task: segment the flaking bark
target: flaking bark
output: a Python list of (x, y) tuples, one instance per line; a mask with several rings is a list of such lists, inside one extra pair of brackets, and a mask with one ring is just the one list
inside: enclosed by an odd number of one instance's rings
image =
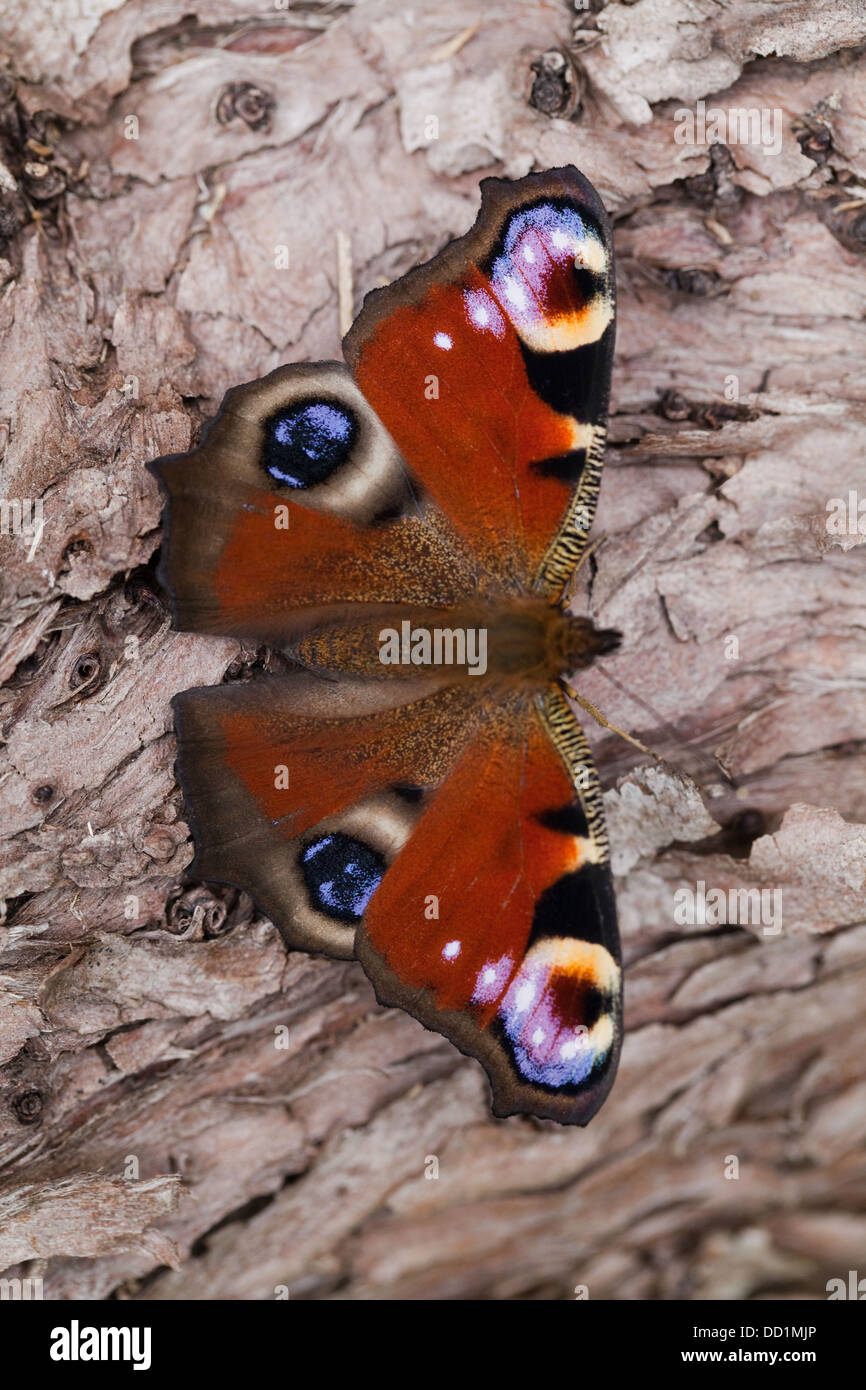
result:
[[(52, 9), (42, 25), (26, 0), (7, 0), (0, 60), (0, 498), (43, 501), (42, 535), (0, 535), (0, 900), (0, 1264), (8, 1277), (42, 1277), (47, 1298), (272, 1298), (280, 1285), (305, 1298), (567, 1298), (585, 1284), (593, 1298), (825, 1297), (825, 1283), (866, 1259), (866, 776), (866, 599), (862, 535), (827, 532), (829, 499), (866, 496), (866, 80), (866, 14), (856, 0), (594, 3), (584, 11), (524, 0), (496, 8), (447, 0), (409, 9), (379, 0), (259, 14), (244, 0), (120, 2)], [(663, 769), (591, 728), (607, 798), (626, 960), (626, 1045), (615, 1091), (586, 1132), (523, 1119), (493, 1122), (481, 1069), (402, 1013), (378, 1009), (360, 967), (290, 954), (244, 895), (186, 881), (191, 845), (175, 780), (169, 696), (191, 685), (252, 678), (274, 655), (171, 630), (153, 576), (161, 504), (146, 459), (187, 449), (227, 388), (291, 360), (337, 357), (350, 258), (356, 311), (364, 292), (399, 275), (472, 224), (480, 177), (572, 162), (594, 181), (615, 218), (620, 317), (610, 447), (596, 529), (608, 537), (589, 565), (575, 607), (624, 632), (622, 650), (580, 684), (588, 698), (665, 754)], [(727, 893), (782, 891), (784, 928), (675, 921), (675, 894), (700, 882)], [(779, 112), (780, 147), (679, 142), (680, 114), (705, 105)]]

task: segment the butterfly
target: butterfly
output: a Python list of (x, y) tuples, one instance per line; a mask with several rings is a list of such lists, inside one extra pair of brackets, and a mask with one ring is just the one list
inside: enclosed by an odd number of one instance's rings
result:
[(569, 703), (567, 676), (614, 648), (620, 637), (570, 613), (566, 596), (586, 547), (600, 486), (615, 328), (615, 283), (610, 225), (602, 201), (587, 179), (571, 166), (508, 180), (484, 179), (477, 223), (426, 264), (368, 295), (343, 344), (343, 362), (296, 363), (229, 391), (197, 449), (151, 463), (167, 499), (159, 575), (177, 627), (268, 642), (285, 654), (285, 673), (176, 695), (178, 770), (196, 846), (194, 874), (246, 888), (293, 948), (361, 961), (380, 1002), (401, 1007), (481, 1063), (490, 1079), (494, 1115), (525, 1113), (566, 1123), (587, 1124), (612, 1087), (621, 1045), (621, 957), (600, 785), (587, 742)]

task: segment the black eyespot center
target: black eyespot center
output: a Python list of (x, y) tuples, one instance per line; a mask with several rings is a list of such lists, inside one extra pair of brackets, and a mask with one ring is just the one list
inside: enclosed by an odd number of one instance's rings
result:
[(358, 420), (353, 411), (342, 402), (320, 397), (309, 397), (277, 410), (264, 421), (263, 463), (266, 471), (276, 482), (294, 488), (309, 488), (325, 481), (350, 457), (358, 436)]
[(312, 905), (318, 911), (336, 920), (351, 923), (360, 921), (386, 870), (386, 862), (381, 854), (363, 841), (338, 831), (319, 837), (301, 848), (299, 862)]

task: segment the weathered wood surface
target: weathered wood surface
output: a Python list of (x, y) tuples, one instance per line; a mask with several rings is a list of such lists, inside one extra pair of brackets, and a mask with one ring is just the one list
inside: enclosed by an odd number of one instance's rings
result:
[[(42, 536), (0, 535), (0, 807), (0, 1262), (9, 1277), (42, 1275), (47, 1298), (269, 1298), (284, 1284), (296, 1298), (568, 1298), (577, 1284), (611, 1298), (824, 1297), (825, 1282), (866, 1260), (866, 636), (863, 536), (827, 532), (828, 501), (866, 492), (866, 9), (839, 0), (646, 0), (576, 11), (545, 1), (310, 4), (255, 13), (248, 0), (7, 0), (0, 72), (0, 498), (44, 500)], [(337, 233), (350, 239), (355, 299), (432, 253), (473, 221), (479, 176), (575, 162), (597, 185), (616, 218), (620, 321), (612, 435), (597, 527), (608, 536), (576, 602), (626, 634), (621, 651), (582, 687), (613, 719), (655, 742), (672, 766), (648, 771), (626, 745), (590, 729), (607, 787), (628, 970), (626, 1043), (618, 1086), (587, 1132), (524, 1120), (492, 1121), (480, 1068), (401, 1013), (378, 1009), (360, 967), (289, 954), (244, 896), (186, 882), (191, 846), (174, 777), (169, 696), (192, 684), (248, 677), (269, 655), (170, 630), (152, 576), (161, 507), (146, 459), (187, 448), (226, 388), (285, 361), (338, 356)], [(674, 892), (696, 886), (782, 890), (783, 926), (678, 924)], [(678, 110), (706, 105), (778, 113), (780, 145), (678, 143)], [(720, 754), (737, 787), (712, 769)]]

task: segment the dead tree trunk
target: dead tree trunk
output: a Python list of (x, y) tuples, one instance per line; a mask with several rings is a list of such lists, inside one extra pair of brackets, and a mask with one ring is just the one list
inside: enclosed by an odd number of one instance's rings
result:
[[(825, 1283), (866, 1258), (866, 776), (866, 587), (866, 328), (866, 13), (856, 1), (647, 0), (576, 8), (519, 0), (504, 8), (442, 0), (406, 10), (388, 0), (297, 6), (262, 17), (242, 0), (102, 0), (37, 32), (26, 0), (7, 0), (0, 60), (0, 495), (3, 505), (0, 677), (0, 1266), (9, 1277), (42, 1277), (47, 1298), (272, 1298), (281, 1285), (307, 1298), (567, 1298), (582, 1284), (594, 1298), (825, 1297)], [(649, 739), (703, 791), (590, 729), (607, 792), (627, 962), (627, 1039), (619, 1082), (588, 1130), (490, 1117), (481, 1069), (403, 1014), (377, 1008), (361, 967), (290, 954), (244, 896), (186, 881), (192, 846), (174, 777), (170, 695), (268, 665), (269, 653), (171, 630), (153, 578), (161, 505), (146, 460), (188, 447), (226, 389), (292, 359), (338, 357), (337, 234), (349, 244), (356, 299), (434, 252), (474, 220), (479, 177), (575, 162), (599, 188), (616, 221), (620, 313), (612, 433), (597, 528), (608, 536), (578, 602), (627, 635), (619, 655), (583, 689), (612, 719)], [(735, 921), (701, 920), (700, 884), (742, 906)]]

